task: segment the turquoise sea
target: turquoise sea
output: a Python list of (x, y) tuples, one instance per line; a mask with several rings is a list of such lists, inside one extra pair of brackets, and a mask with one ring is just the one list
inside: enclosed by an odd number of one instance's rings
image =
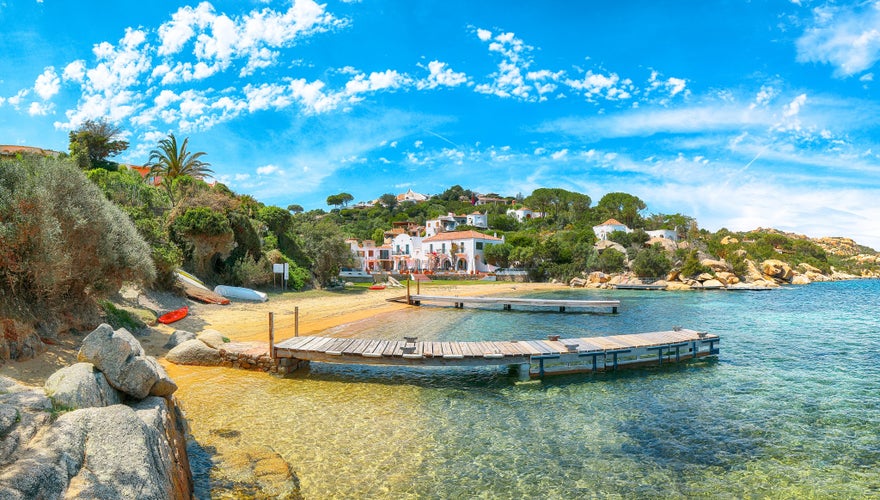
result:
[[(674, 498), (679, 497), (880, 498), (880, 280), (857, 280), (757, 292), (655, 292), (568, 290), (531, 296), (621, 299), (620, 314), (582, 314), (420, 307), (347, 325), (327, 333), (355, 332), (362, 337), (396, 338), (414, 330), (421, 340), (521, 339), (544, 338), (549, 332), (568, 337), (664, 330), (677, 325), (719, 334), (722, 339), (719, 359), (605, 374), (556, 377), (521, 383), (501, 369), (421, 369), (320, 365), (286, 379), (213, 369), (210, 384), (185, 383), (181, 397), (197, 439), (221, 453), (244, 442), (272, 447), (293, 465), (306, 498)], [(224, 386), (228, 406), (217, 412), (215, 390)], [(217, 429), (236, 429), (236, 442), (226, 442)]]

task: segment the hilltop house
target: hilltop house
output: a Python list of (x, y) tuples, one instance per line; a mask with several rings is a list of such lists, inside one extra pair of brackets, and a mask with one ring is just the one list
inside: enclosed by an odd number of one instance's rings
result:
[(669, 240), (675, 242), (679, 240), (677, 231), (673, 230), (665, 229), (661, 229), (657, 230), (645, 231), (651, 238), (660, 238)]
[(488, 229), (488, 219), (486, 214), (476, 211), (471, 214), (463, 215), (457, 215), (452, 213), (430, 220), (426, 221), (426, 236), (432, 236), (442, 232), (455, 231), (458, 226), (465, 225), (484, 229)]
[(398, 203), (408, 201), (416, 202), (417, 203), (427, 201), (429, 198), (429, 196), (415, 192), (410, 188), (406, 193), (398, 194), (397, 199)]
[(607, 240), (610, 234), (616, 231), (620, 231), (630, 233), (632, 230), (625, 225), (615, 219), (612, 218), (599, 225), (593, 227), (594, 233), (599, 240)]
[(506, 215), (511, 216), (517, 219), (517, 221), (521, 223), (526, 220), (529, 220), (533, 218), (540, 218), (545, 215), (541, 212), (536, 212), (526, 207), (522, 207), (518, 209), (509, 209), (506, 211)]
[(128, 164), (121, 164), (119, 165), (135, 171), (139, 173), (144, 180), (149, 184), (153, 186), (160, 186), (162, 183), (162, 176), (156, 174), (152, 172), (152, 168), (147, 166), (140, 166)]
[[(627, 233), (631, 233), (632, 229), (612, 218), (597, 226), (593, 226), (593, 230), (598, 240), (607, 240), (609, 235), (613, 232), (620, 231)], [(678, 242), (678, 236), (676, 230), (663, 229), (655, 230), (645, 231), (650, 238), (660, 238), (669, 240), (674, 242)]]

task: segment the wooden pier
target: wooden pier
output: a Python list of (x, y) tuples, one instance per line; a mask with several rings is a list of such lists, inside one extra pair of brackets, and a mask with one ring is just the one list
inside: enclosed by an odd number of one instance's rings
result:
[(515, 369), (521, 378), (538, 377), (553, 374), (589, 372), (593, 373), (630, 367), (676, 362), (719, 354), (720, 339), (717, 335), (678, 328), (668, 331), (598, 337), (561, 339), (550, 335), (547, 340), (479, 341), (449, 342), (418, 341), (415, 337), (407, 337), (403, 340), (378, 340), (311, 336), (295, 337), (273, 345), (272, 354), (276, 360), (290, 360), (356, 364), (422, 366), (481, 366), (508, 365)]
[(620, 300), (589, 300), (567, 299), (546, 299), (498, 296), (487, 297), (483, 296), (476, 296), (470, 297), (426, 295), (421, 295), (419, 281), (416, 281), (416, 294), (411, 293), (410, 280), (407, 280), (406, 295), (387, 299), (390, 302), (398, 302), (420, 307), (422, 302), (451, 303), (457, 308), (461, 309), (466, 304), (481, 306), (501, 305), (504, 310), (512, 310), (513, 305), (536, 308), (558, 308), (558, 312), (565, 312), (569, 309), (581, 310), (610, 309), (611, 313), (616, 314), (620, 305)]

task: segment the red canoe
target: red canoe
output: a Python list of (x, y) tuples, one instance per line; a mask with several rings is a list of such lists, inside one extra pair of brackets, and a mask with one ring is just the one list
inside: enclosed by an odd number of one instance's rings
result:
[(387, 287), (384, 285), (373, 285), (368, 288), (371, 290), (383, 290)]
[(159, 317), (157, 321), (164, 324), (169, 324), (177, 321), (187, 316), (188, 312), (188, 305), (181, 308), (171, 311)]

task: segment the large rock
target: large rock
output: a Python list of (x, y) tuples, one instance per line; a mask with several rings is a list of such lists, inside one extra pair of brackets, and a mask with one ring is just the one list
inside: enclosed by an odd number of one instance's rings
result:
[(102, 324), (86, 337), (78, 354), (78, 360), (91, 363), (104, 374), (111, 386), (138, 399), (142, 399), (149, 395), (162, 396), (169, 396), (178, 388), (154, 357), (146, 356), (140, 343), (124, 328), (114, 331), (110, 325)]
[(58, 370), (49, 377), (45, 384), (46, 395), (50, 397), (55, 405), (70, 409), (77, 409), (93, 407), (103, 407), (121, 403), (123, 399), (118, 391), (111, 386), (101, 372), (97, 371), (92, 364), (83, 362)]
[(745, 261), (747, 270), (745, 278), (747, 282), (764, 281), (764, 275), (753, 261), (748, 259)]
[(181, 344), (186, 341), (194, 339), (198, 336), (195, 333), (183, 330), (175, 330), (171, 335), (166, 343), (163, 347), (171, 349)]
[(730, 272), (734, 269), (731, 264), (723, 260), (716, 260), (707, 258), (701, 260), (700, 264), (709, 268), (716, 272)]
[(594, 271), (589, 274), (588, 279), (588, 283), (595, 284), (603, 284), (608, 282), (610, 278), (608, 275), (600, 271)]
[(725, 284), (720, 281), (716, 279), (711, 279), (702, 283), (703, 287), (706, 288), (724, 288)]
[(197, 339), (193, 339), (185, 342), (174, 348), (166, 354), (165, 359), (173, 363), (182, 365), (217, 366), (221, 361), (219, 350), (209, 346)]
[(200, 333), (196, 338), (201, 341), (210, 347), (217, 349), (223, 346), (223, 344), (227, 342), (223, 335), (219, 331), (210, 329), (206, 329)]
[(797, 269), (804, 274), (810, 272), (814, 273), (821, 274), (821, 270), (805, 262), (802, 262), (797, 265)]
[(734, 274), (730, 272), (717, 272), (714, 278), (727, 285), (739, 283), (740, 279)]
[[(0, 498), (63, 498), (116, 499), (123, 498), (156, 499), (191, 498), (191, 482), (187, 482), (189, 467), (185, 455), (177, 457), (162, 428), (156, 426), (157, 416), (136, 411), (126, 405), (114, 405), (109, 407), (81, 409), (62, 415), (25, 450), (19, 459), (0, 472)], [(168, 400), (157, 398), (153, 406), (166, 405)]]
[(793, 285), (806, 285), (811, 283), (811, 281), (806, 275), (800, 274), (795, 274), (791, 281), (792, 286)]
[(763, 262), (761, 268), (763, 274), (768, 277), (785, 282), (790, 282), (794, 275), (793, 271), (789, 265), (782, 261), (774, 259), (768, 259)]
[(576, 277), (575, 277), (570, 280), (569, 285), (571, 287), (583, 287), (587, 284), (587, 280), (582, 278)]

